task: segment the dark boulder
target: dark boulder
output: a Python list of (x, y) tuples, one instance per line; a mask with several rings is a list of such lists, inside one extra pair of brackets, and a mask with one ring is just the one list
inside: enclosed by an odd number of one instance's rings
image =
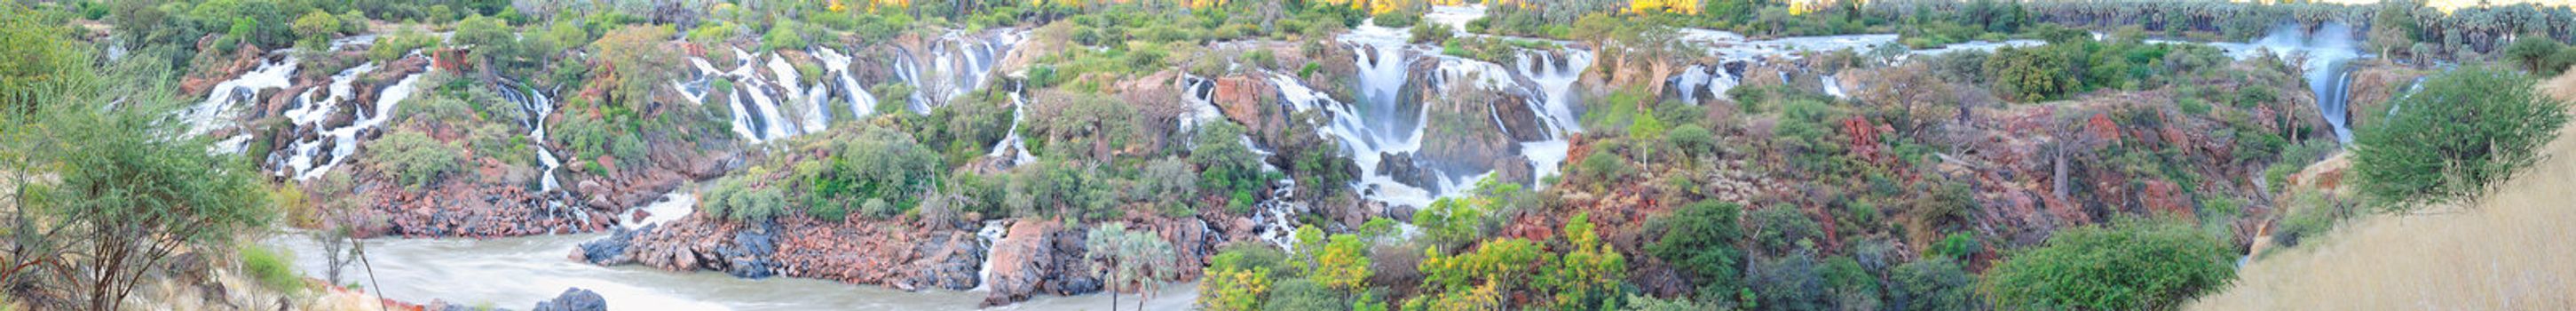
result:
[(539, 311), (603, 311), (607, 309), (605, 299), (598, 294), (589, 290), (577, 288), (569, 288), (553, 300), (539, 302), (530, 310)]

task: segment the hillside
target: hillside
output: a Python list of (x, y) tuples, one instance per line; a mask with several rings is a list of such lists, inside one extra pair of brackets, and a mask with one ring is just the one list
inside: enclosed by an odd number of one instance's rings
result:
[[(2576, 308), (2576, 248), (2562, 239), (2575, 234), (2576, 209), (2568, 208), (2566, 191), (2576, 184), (2576, 132), (2576, 128), (2564, 129), (2544, 150), (2544, 159), (2482, 199), (2456, 206), (2440, 206), (2409, 214), (2371, 215), (2353, 221), (2304, 245), (2270, 254), (2243, 267), (2232, 289), (2203, 298), (2190, 307), (2196, 310), (2225, 310), (2437, 308), (2493, 310), (2561, 310)], [(2542, 92), (2564, 100), (2576, 100), (2576, 75), (2564, 75), (2543, 83)]]

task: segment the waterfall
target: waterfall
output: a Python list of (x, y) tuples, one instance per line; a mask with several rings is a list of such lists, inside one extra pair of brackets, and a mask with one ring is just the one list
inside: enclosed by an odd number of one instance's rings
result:
[[(391, 120), (391, 114), (395, 112), (396, 106), (417, 91), (417, 82), (422, 76), (436, 71), (436, 67), (432, 66), (419, 73), (408, 75), (393, 85), (385, 88), (377, 96), (373, 111), (360, 111), (357, 120), (345, 127), (320, 131), (322, 136), (333, 139), (333, 147), (330, 151), (330, 157), (317, 164), (306, 161), (293, 161), (292, 166), (296, 172), (295, 179), (302, 180), (317, 177), (342, 163), (346, 162), (348, 157), (356, 151), (357, 137), (361, 131), (377, 127)], [(293, 147), (299, 159), (308, 157), (320, 148), (316, 143), (298, 142)]]
[(904, 50), (896, 56), (893, 70), (898, 80), (914, 87), (909, 99), (911, 108), (917, 113), (925, 114), (988, 83), (997, 64), (1016, 52), (1018, 47), (1025, 39), (1025, 34), (1018, 29), (994, 30), (980, 36), (951, 32), (939, 38), (927, 49), (930, 59), (929, 72), (923, 72), (923, 65), (910, 50)]
[(830, 48), (820, 48), (820, 53), (816, 54), (816, 58), (823, 63), (828, 74), (835, 76), (835, 80), (849, 101), (851, 115), (855, 118), (868, 116), (875, 111), (876, 97), (856, 80), (850, 72), (852, 57), (840, 53)]
[(239, 103), (256, 102), (258, 92), (271, 89), (281, 89), (292, 85), (290, 79), (299, 66), (299, 59), (284, 51), (279, 51), (286, 56), (264, 58), (261, 64), (253, 70), (234, 79), (221, 82), (211, 88), (208, 97), (197, 105), (183, 111), (181, 116), (190, 126), (185, 136), (190, 137), (202, 136), (219, 128), (230, 125), (240, 112)]
[(2348, 63), (2363, 56), (2357, 46), (2355, 29), (2342, 23), (2328, 22), (2313, 32), (2305, 31), (2305, 27), (2295, 23), (2279, 23), (2264, 37), (2253, 42), (2241, 44), (2211, 44), (2228, 50), (2238, 59), (2250, 58), (2266, 50), (2287, 60), (2305, 60), (2299, 64), (2305, 80), (2315, 98), (2318, 111), (2332, 127), (2339, 141), (2349, 144), (2351, 140), (2346, 108), (2349, 95), (2350, 71), (2347, 67)]
[(1000, 241), (1007, 234), (1009, 222), (1007, 219), (984, 220), (982, 227), (977, 231), (977, 235), (983, 243), (985, 250), (984, 257), (978, 268), (978, 278), (977, 286), (969, 291), (990, 291), (990, 277), (992, 273), (995, 254)]
[(1005, 137), (993, 146), (986, 156), (999, 158), (1008, 156), (1003, 166), (1007, 167), (1033, 162), (1037, 159), (1028, 151), (1024, 139), (1019, 135), (1019, 130), (1023, 121), (1025, 108), (1028, 104), (1023, 100), (1023, 96), (1016, 91), (1007, 94), (1013, 106), (1012, 123)]
[(1848, 99), (1849, 97), (1844, 91), (1840, 84), (1839, 79), (1834, 75), (1820, 75), (1820, 81), (1822, 85), (1822, 89), (1824, 93), (1837, 99)]

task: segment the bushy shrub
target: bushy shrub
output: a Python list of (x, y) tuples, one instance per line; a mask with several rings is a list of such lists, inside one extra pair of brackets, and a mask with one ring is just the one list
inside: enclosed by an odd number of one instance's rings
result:
[(1454, 34), (1454, 29), (1446, 24), (1436, 23), (1424, 23), (1410, 30), (1412, 43), (1421, 44), (1437, 44), (1449, 42)]
[(766, 178), (767, 170), (762, 168), (752, 168), (747, 173), (726, 177), (718, 180), (700, 195), (697, 208), (707, 215), (726, 220), (741, 222), (763, 222), (784, 213), (787, 203), (786, 195), (780, 189), (757, 183), (754, 179)]
[(397, 180), (406, 187), (414, 189), (436, 182), (446, 174), (461, 171), (464, 158), (458, 151), (462, 149), (455, 144), (437, 140), (417, 131), (401, 128), (367, 145), (371, 162), (394, 174)]
[(1661, 237), (1645, 247), (1645, 251), (1683, 271), (1685, 276), (1702, 287), (1718, 286), (1725, 292), (1732, 292), (1738, 275), (1737, 268), (1742, 261), (1742, 252), (1733, 247), (1742, 234), (1737, 219), (1741, 209), (1740, 205), (1723, 201), (1709, 200), (1690, 204), (1676, 210), (1669, 216), (1655, 219), (1650, 227), (1660, 229)]
[(2157, 309), (2168, 308), (2198, 295), (2220, 289), (2235, 276), (2230, 245), (2216, 237), (2182, 224), (2132, 223), (2108, 227), (2085, 227), (2059, 231), (2041, 247), (2016, 254), (1989, 270), (1981, 288), (1998, 308), (2122, 310)]
[(1943, 258), (1927, 258), (1895, 266), (1888, 276), (1889, 290), (1889, 305), (1905, 310), (1974, 310), (1976, 306), (1971, 292), (1976, 279), (1953, 261)]
[(261, 285), (278, 291), (297, 292), (304, 288), (302, 278), (292, 270), (292, 255), (257, 245), (246, 245), (239, 250), (244, 271)]
[(2533, 91), (2534, 80), (2520, 73), (2488, 67), (2467, 67), (2429, 78), (2420, 92), (2397, 99), (2394, 104), (2404, 110), (2380, 126), (2362, 129), (2356, 142), (2353, 165), (2358, 176), (2357, 191), (2378, 201), (2392, 203), (2392, 208), (2405, 209), (2421, 204), (2446, 202), (2478, 194), (2491, 184), (2509, 178), (2515, 171), (2538, 161), (2538, 148), (2555, 138), (2558, 129), (2568, 122), (2564, 104), (2541, 97)]

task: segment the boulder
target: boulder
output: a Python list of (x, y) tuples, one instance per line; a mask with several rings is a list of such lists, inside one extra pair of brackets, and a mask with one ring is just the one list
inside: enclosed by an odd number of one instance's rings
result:
[(1407, 152), (1400, 153), (1381, 153), (1377, 171), (1389, 175), (1399, 183), (1425, 189), (1436, 193), (1440, 191), (1439, 172), (1434, 170), (1415, 158), (1413, 153)]
[(552, 300), (538, 302), (531, 310), (536, 311), (607, 311), (606, 302), (602, 296), (589, 290), (577, 288), (569, 288)]

